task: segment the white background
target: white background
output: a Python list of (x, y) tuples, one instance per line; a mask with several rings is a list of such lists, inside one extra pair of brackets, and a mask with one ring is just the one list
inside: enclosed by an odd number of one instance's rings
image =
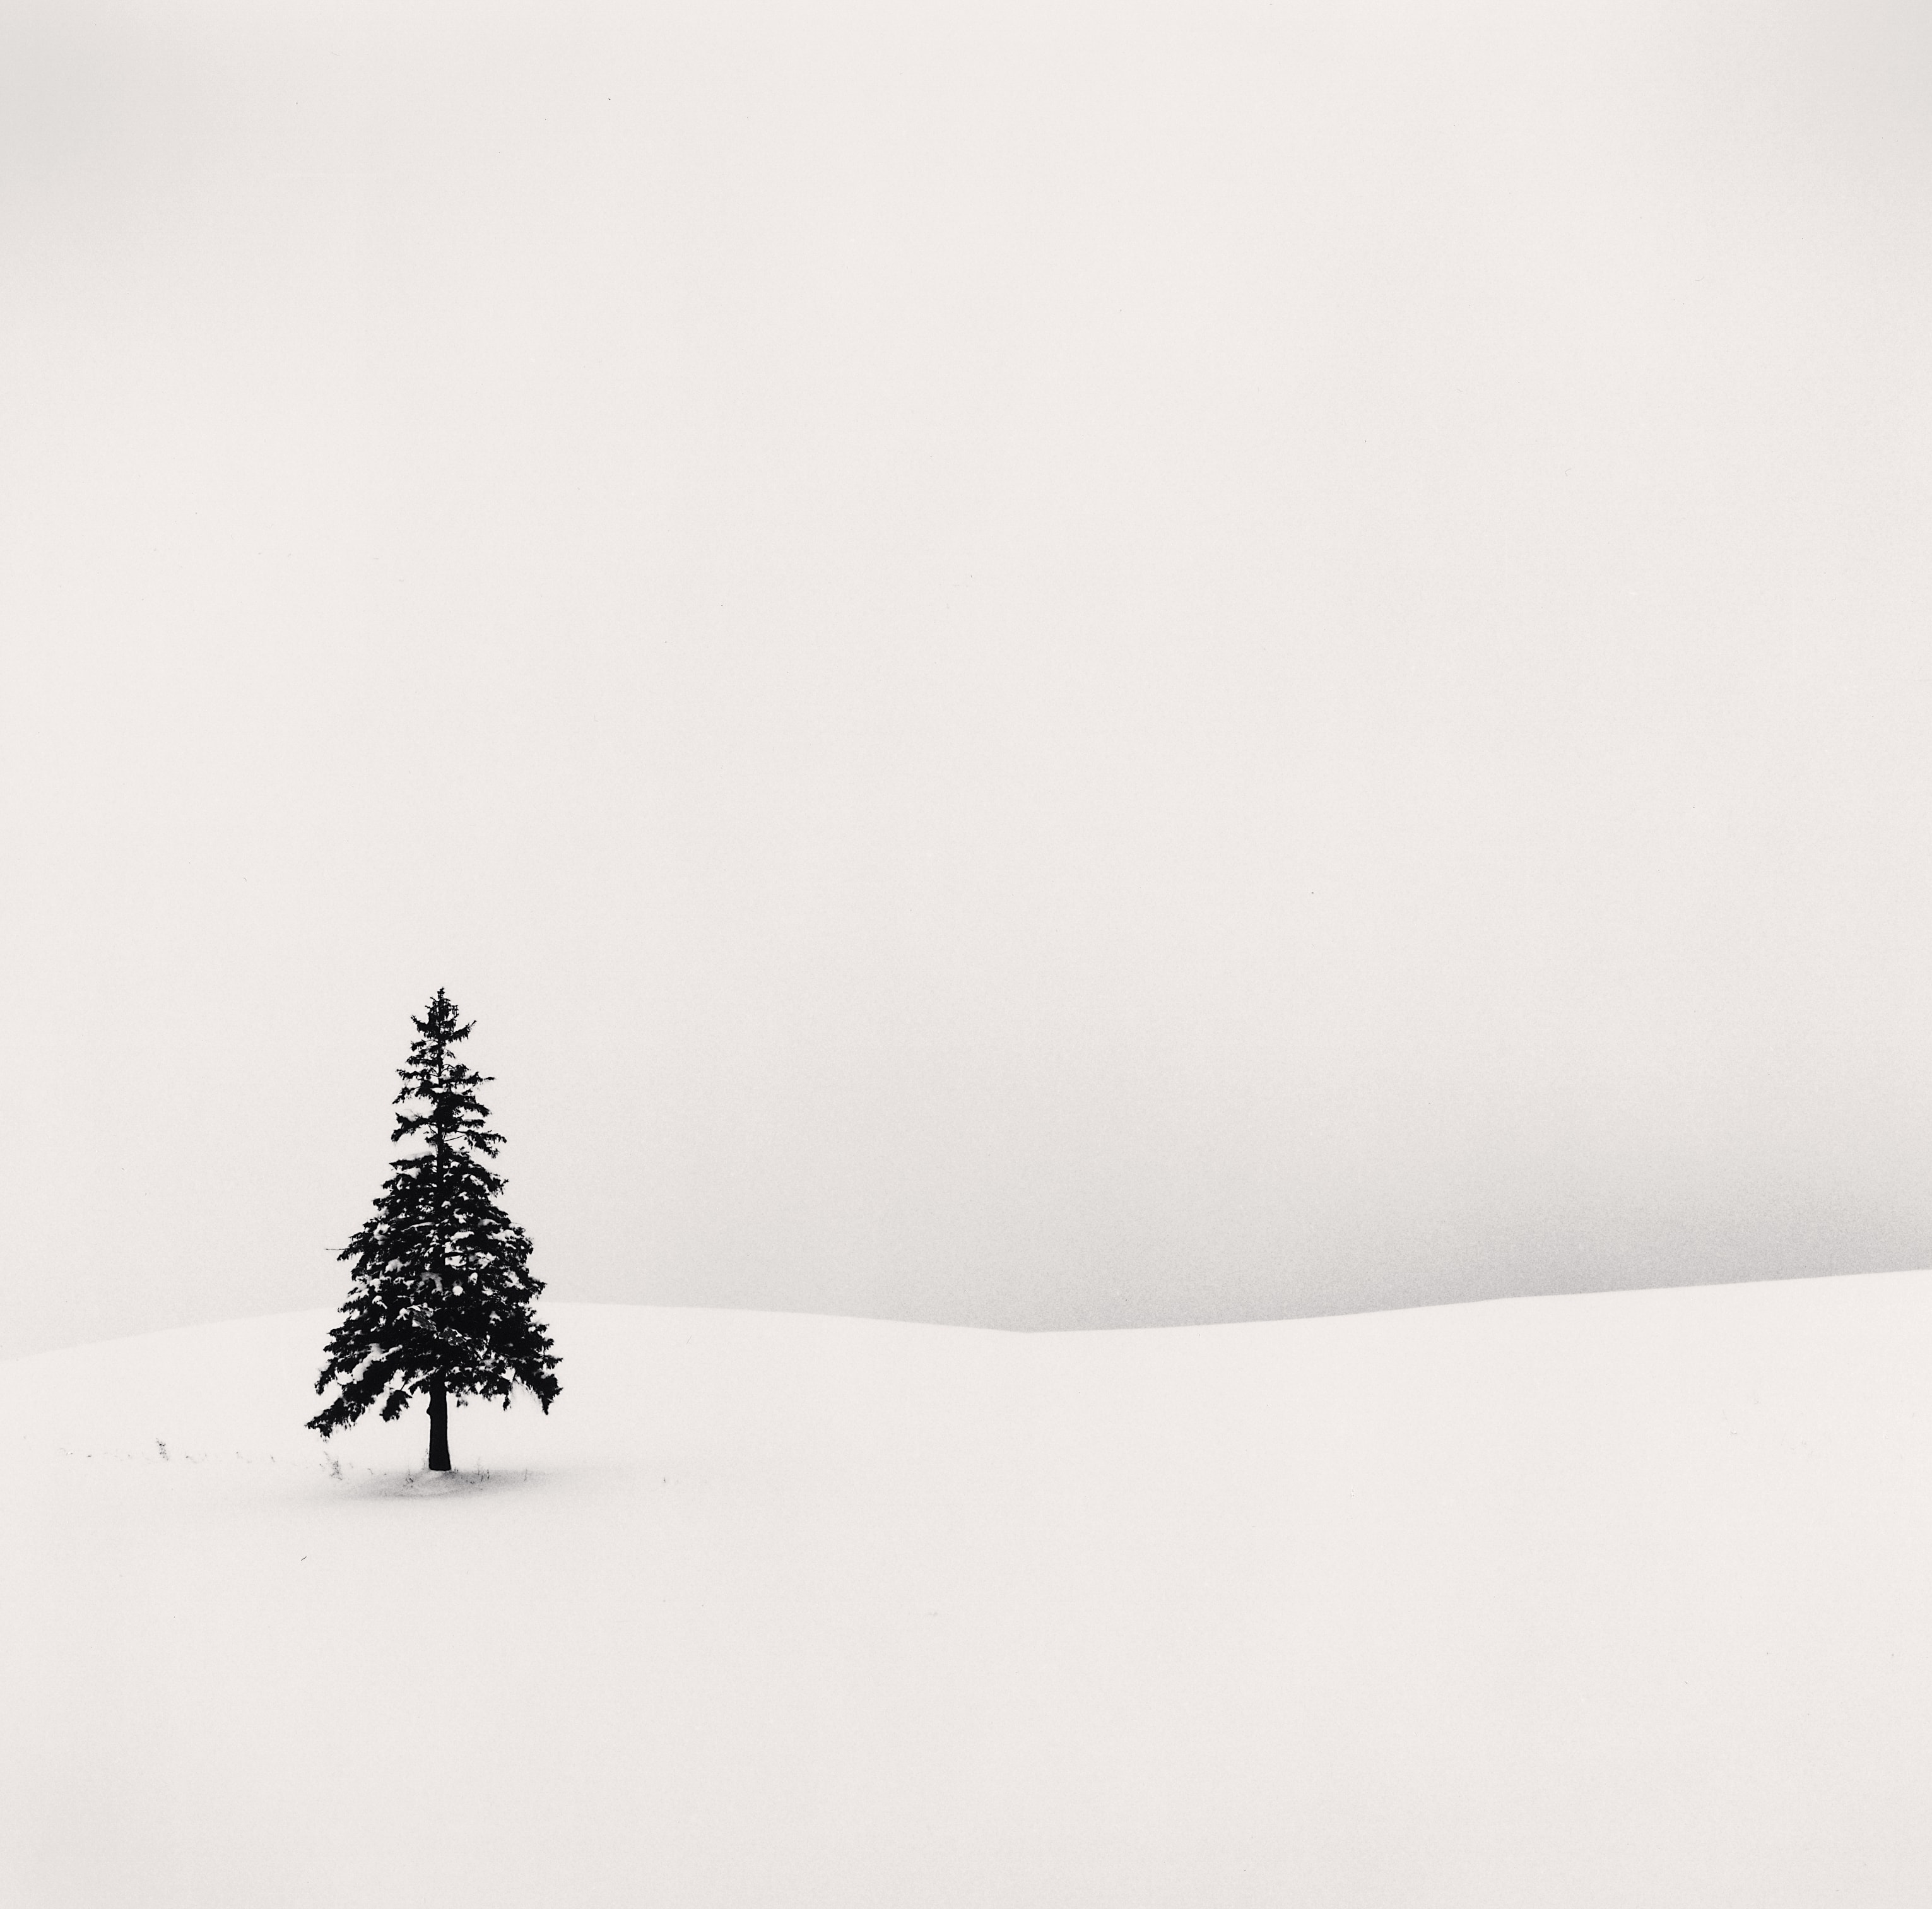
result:
[(1903, 5), (278, 5), (15, 1), (0, 17), (0, 1352), (336, 1299), (332, 1259), (377, 1189), (407, 1016), (442, 984), (476, 1017), (520, 1218), (554, 1295), (1047, 1326), (1209, 1320), (1527, 1291), (1917, 1265), (1932, 1226), (1928, 596), (1928, 28)]

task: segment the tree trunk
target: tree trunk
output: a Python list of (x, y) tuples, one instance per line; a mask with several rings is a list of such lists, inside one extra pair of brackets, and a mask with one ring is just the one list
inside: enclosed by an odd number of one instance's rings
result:
[(452, 1469), (447, 1436), (447, 1400), (444, 1384), (440, 1380), (433, 1382), (429, 1394), (430, 1430), (428, 1469), (433, 1471), (447, 1471)]

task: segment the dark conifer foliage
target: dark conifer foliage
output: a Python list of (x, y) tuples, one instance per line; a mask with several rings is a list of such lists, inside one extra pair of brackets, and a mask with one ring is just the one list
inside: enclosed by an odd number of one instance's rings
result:
[(380, 1402), (380, 1417), (394, 1421), (418, 1394), (429, 1402), (431, 1469), (448, 1469), (447, 1403), (471, 1397), (500, 1400), (507, 1409), (514, 1385), (524, 1385), (547, 1411), (560, 1390), (550, 1340), (530, 1310), (543, 1285), (527, 1269), (532, 1243), (496, 1203), (506, 1181), (489, 1166), (502, 1144), (475, 1090), (488, 1079), (454, 1058), (452, 1050), (472, 1031), (440, 989), (422, 1018), (411, 1017), (416, 1032), (394, 1104), (400, 1109), (391, 1140), (412, 1142), (413, 1150), (394, 1160), (374, 1210), (338, 1257), (355, 1262), (350, 1290), (327, 1343), (326, 1362), (315, 1390), (337, 1394), (308, 1424), (326, 1436)]

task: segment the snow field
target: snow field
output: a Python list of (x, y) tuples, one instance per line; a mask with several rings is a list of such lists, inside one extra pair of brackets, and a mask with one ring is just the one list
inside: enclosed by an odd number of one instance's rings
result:
[(160, 1334), (0, 1364), (0, 1899), (29, 1908), (286, 1909), (428, 1898), (464, 1907), (1071, 1905), (1900, 1905), (1932, 1900), (1932, 1832), (1918, 1793), (1932, 1757), (1931, 1275), (1916, 1274), (1482, 1304), (1272, 1325), (1030, 1337), (839, 1319), (598, 1306), (548, 1306), (565, 1391), (554, 1414), (472, 1407), (452, 1415), (454, 1475), (424, 1475), (424, 1414), (320, 1442), (301, 1429), (330, 1316), (319, 1312)]

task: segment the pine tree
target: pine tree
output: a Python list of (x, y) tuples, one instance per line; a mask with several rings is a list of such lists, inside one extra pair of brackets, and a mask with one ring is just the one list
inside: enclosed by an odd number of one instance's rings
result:
[(404, 1067), (392, 1142), (412, 1141), (416, 1149), (394, 1160), (374, 1210), (338, 1257), (356, 1263), (341, 1317), (329, 1335), (317, 1394), (334, 1385), (338, 1394), (308, 1424), (325, 1436), (355, 1421), (380, 1399), (382, 1420), (397, 1419), (416, 1394), (428, 1400), (430, 1470), (448, 1470), (448, 1401), (473, 1397), (499, 1399), (507, 1409), (514, 1385), (526, 1386), (547, 1412), (560, 1390), (550, 1340), (530, 1310), (543, 1285), (527, 1269), (532, 1243), (496, 1203), (506, 1181), (490, 1166), (502, 1144), (475, 1090), (488, 1079), (452, 1056), (452, 1049), (472, 1032), (441, 989), (422, 1018), (411, 1017), (417, 1034)]

